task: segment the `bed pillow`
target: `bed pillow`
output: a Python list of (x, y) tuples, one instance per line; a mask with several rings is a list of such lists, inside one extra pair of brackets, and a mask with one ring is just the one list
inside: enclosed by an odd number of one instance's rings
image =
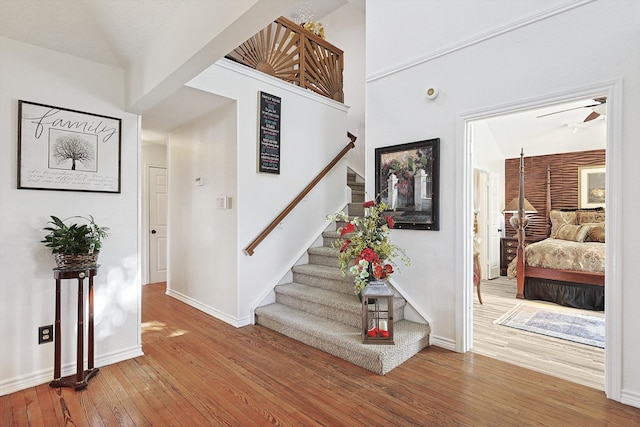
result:
[(550, 238), (556, 238), (558, 231), (560, 227), (566, 224), (576, 225), (577, 224), (575, 211), (566, 211), (552, 210), (550, 213), (551, 229)]
[(555, 238), (565, 240), (579, 242), (584, 242), (586, 236), (589, 231), (592, 227), (588, 226), (569, 224), (563, 224), (558, 228), (557, 233)]
[(598, 242), (605, 243), (605, 223), (604, 222), (600, 223), (595, 223), (583, 224), (583, 226), (588, 226), (589, 230), (586, 235), (584, 241), (587, 242)]
[(577, 224), (594, 223), (601, 223), (605, 221), (605, 213), (606, 212), (602, 211), (581, 210), (576, 212), (577, 218), (576, 216)]

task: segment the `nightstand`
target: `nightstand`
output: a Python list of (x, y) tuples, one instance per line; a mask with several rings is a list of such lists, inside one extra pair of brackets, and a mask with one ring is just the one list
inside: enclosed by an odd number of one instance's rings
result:
[[(507, 276), (507, 269), (509, 264), (517, 255), (518, 238), (513, 237), (506, 237), (501, 239), (501, 247), (500, 270), (500, 276)], [(526, 237), (524, 245), (526, 247), (528, 244), (543, 240), (542, 238), (536, 237)]]

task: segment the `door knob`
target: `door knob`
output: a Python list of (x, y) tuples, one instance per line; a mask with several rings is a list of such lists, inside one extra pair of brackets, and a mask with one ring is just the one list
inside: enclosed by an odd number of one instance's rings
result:
[(152, 231), (151, 229), (151, 234), (156, 234), (156, 230), (154, 228)]

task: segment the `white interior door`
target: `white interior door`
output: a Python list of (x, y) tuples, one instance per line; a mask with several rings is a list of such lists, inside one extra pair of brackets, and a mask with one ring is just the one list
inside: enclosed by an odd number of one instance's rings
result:
[(487, 185), (488, 215), (487, 229), (488, 242), (487, 276), (488, 280), (500, 276), (500, 243), (502, 223), (502, 214), (499, 209), (499, 204), (498, 177), (496, 173), (489, 173)]
[(149, 167), (149, 228), (148, 232), (149, 240), (149, 282), (153, 283), (166, 281), (167, 264), (167, 175), (166, 168), (156, 167)]
[(479, 261), (480, 263), (481, 279), (487, 279), (488, 251), (488, 238), (487, 229), (488, 218), (487, 214), (488, 210), (487, 197), (487, 172), (480, 170), (474, 170), (474, 221), (477, 221), (477, 227), (474, 245), (474, 251), (479, 251), (480, 256)]

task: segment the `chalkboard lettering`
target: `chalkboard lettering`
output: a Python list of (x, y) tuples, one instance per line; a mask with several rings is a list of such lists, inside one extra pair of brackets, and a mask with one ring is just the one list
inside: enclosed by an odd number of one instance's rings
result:
[(259, 172), (263, 172), (276, 174), (280, 174), (280, 128), (281, 106), (281, 98), (264, 92), (259, 92), (260, 96), (259, 124), (260, 128), (259, 135)]

